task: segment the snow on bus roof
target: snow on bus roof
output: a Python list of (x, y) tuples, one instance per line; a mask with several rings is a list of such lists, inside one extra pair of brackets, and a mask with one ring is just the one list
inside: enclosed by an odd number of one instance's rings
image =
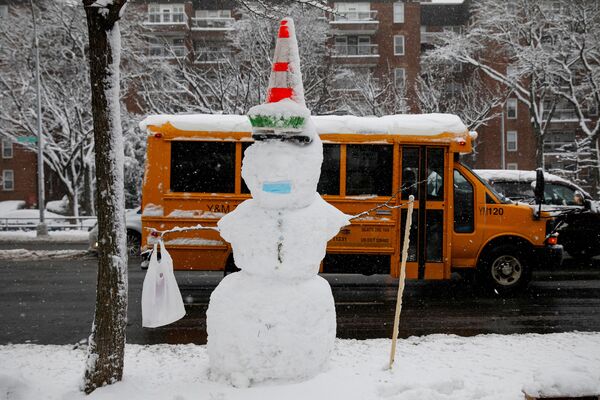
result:
[[(380, 117), (359, 117), (347, 115), (343, 116), (313, 116), (312, 118), (319, 134), (334, 134), (338, 133), (355, 134), (394, 134), (417, 135), (437, 135), (443, 133), (467, 134), (467, 128), (455, 114), (432, 114), (392, 115)], [(251, 127), (248, 117), (243, 115), (186, 114), (182, 115), (154, 115), (146, 117), (140, 124), (140, 129), (146, 129), (150, 126), (160, 126), (169, 123), (179, 130), (190, 131), (237, 132), (251, 132)]]

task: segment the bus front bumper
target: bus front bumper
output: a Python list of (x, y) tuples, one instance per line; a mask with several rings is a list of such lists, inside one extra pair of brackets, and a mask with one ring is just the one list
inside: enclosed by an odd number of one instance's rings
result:
[(564, 253), (563, 246), (558, 244), (559, 245), (549, 245), (542, 247), (536, 249), (535, 256), (538, 261), (538, 266), (542, 268), (555, 268), (560, 266), (562, 262)]

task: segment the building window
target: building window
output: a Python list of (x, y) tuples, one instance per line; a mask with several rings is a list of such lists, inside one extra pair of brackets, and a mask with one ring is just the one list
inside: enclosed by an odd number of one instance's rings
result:
[(148, 5), (148, 23), (159, 23), (178, 24), (186, 22), (184, 6), (183, 4), (160, 4), (152, 3)]
[(404, 23), (404, 3), (402, 2), (398, 2), (394, 3), (394, 23)]
[(587, 108), (588, 106), (588, 115), (591, 116), (598, 116), (598, 107), (597, 103), (593, 100), (589, 100), (588, 103)]
[(507, 151), (517, 151), (518, 147), (517, 142), (518, 144), (518, 136), (517, 131), (508, 131), (507, 134)]
[(232, 29), (232, 25), (234, 21), (231, 17), (231, 10), (225, 9), (220, 10), (196, 10), (194, 21), (194, 28), (205, 29)]
[(3, 190), (6, 191), (13, 191), (14, 189), (14, 174), (13, 170), (3, 170), (2, 177)]
[(518, 164), (516, 163), (507, 163), (506, 168), (508, 170), (518, 170)]
[(376, 15), (376, 11), (371, 11), (369, 2), (360, 2), (356, 3), (342, 2), (337, 2), (333, 4), (337, 14), (334, 15), (335, 20), (342, 20), (355, 21), (370, 20), (374, 19)]
[(196, 18), (210, 19), (231, 18), (231, 10), (196, 10)]
[(6, 5), (0, 5), (0, 19), (7, 18), (8, 16), (8, 6)]
[(507, 104), (507, 118), (510, 119), (517, 119), (517, 99), (508, 99)]
[(335, 36), (335, 51), (336, 55), (341, 56), (375, 55), (377, 55), (377, 45), (372, 45), (371, 40), (369, 36)]
[(405, 87), (405, 68), (395, 68), (394, 71), (394, 75), (395, 85), (398, 87)]
[(11, 140), (9, 139), (2, 139), (2, 158), (5, 159), (9, 159), (13, 158), (13, 144)]
[(405, 45), (404, 36), (402, 35), (395, 35), (394, 38), (394, 54), (397, 55), (404, 55)]
[(158, 5), (159, 4), (149, 4), (148, 7), (148, 21), (151, 23), (159, 23), (161, 22), (160, 13), (160, 9)]
[(172, 58), (183, 57), (187, 54), (187, 49), (185, 45), (185, 40), (182, 38), (175, 38), (153, 37), (148, 39), (148, 54), (150, 57), (161, 58)]
[(173, 22), (176, 23), (184, 23), (185, 19), (184, 5), (174, 5), (172, 6), (172, 10)]

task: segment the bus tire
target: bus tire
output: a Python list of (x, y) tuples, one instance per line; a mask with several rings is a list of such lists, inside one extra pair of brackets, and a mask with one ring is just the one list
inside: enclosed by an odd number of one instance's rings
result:
[(504, 243), (490, 248), (481, 258), (477, 268), (478, 276), (478, 283), (488, 294), (509, 295), (515, 294), (525, 289), (531, 278), (531, 263), (529, 255), (529, 250), (512, 243)]
[(141, 253), (141, 235), (137, 232), (128, 229), (126, 232), (126, 240), (127, 250), (128, 256), (133, 257), (139, 257)]

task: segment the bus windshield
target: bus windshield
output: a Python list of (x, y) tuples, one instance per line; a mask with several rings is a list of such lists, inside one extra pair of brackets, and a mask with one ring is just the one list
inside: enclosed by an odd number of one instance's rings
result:
[(476, 177), (490, 192), (499, 199), (501, 203), (506, 204), (514, 203), (511, 200), (496, 190), (484, 179), (474, 172), (472, 168), (465, 164), (460, 161), (458, 163), (463, 167), (469, 171), (470, 171), (472, 175)]

